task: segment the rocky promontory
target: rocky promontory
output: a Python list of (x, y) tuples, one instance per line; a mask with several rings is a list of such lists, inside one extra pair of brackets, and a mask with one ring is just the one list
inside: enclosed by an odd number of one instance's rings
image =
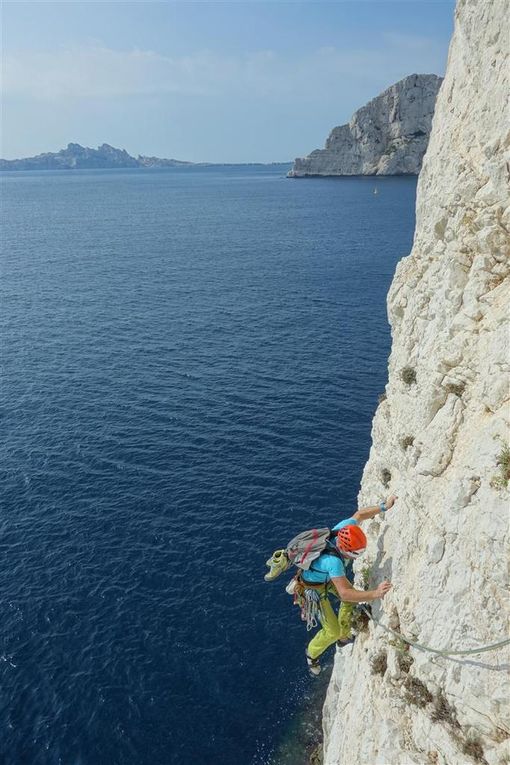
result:
[(139, 155), (136, 159), (125, 150), (116, 148), (108, 144), (104, 143), (96, 149), (84, 147), (77, 143), (69, 143), (66, 148), (54, 153), (50, 152), (43, 153), (33, 157), (10, 160), (0, 159), (0, 170), (58, 170), (81, 169), (146, 168), (156, 168), (186, 166), (194, 163), (172, 159), (163, 159), (155, 157), (148, 157)]
[(104, 143), (96, 149), (84, 147), (77, 143), (69, 143), (66, 148), (56, 152), (47, 152), (31, 157), (10, 160), (0, 159), (0, 170), (7, 171), (42, 170), (116, 169), (131, 168), (151, 169), (207, 167), (280, 167), (285, 171), (290, 163), (289, 161), (264, 163), (259, 162), (241, 163), (232, 163), (194, 162), (150, 156), (139, 155), (135, 158), (125, 150), (116, 148), (108, 144)]
[(443, 79), (435, 75), (413, 74), (396, 83), (354, 113), (349, 123), (335, 128), (331, 132), (323, 149), (317, 149), (305, 158), (297, 158), (288, 177), (371, 175), (395, 175), (419, 173), (429, 139), (436, 98)]

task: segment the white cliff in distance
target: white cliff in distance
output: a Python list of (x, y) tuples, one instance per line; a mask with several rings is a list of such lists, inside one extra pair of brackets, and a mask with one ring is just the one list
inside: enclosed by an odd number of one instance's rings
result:
[[(383, 602), (374, 603), (373, 614), (381, 623), (424, 645), (447, 650), (477, 649), (509, 638), (508, 582), (510, 501), (509, 398), (510, 215), (509, 40), (508, 0), (458, 0), (446, 76), (438, 97), (430, 142), (418, 183), (416, 236), (411, 254), (400, 262), (387, 300), (393, 338), (386, 397), (379, 406), (373, 422), (373, 443), (362, 481), (360, 505), (369, 504), (393, 491), (399, 496), (395, 508), (367, 525), (372, 586), (388, 577), (394, 586)], [(323, 713), (325, 765), (503, 765), (510, 762), (509, 646), (470, 655), (439, 655), (407, 645), (372, 621), (352, 647), (338, 651)]]
[(331, 131), (324, 148), (313, 151), (308, 157), (295, 159), (293, 169), (288, 173), (289, 177), (358, 175), (385, 175), (418, 174), (429, 139), (436, 98), (442, 81), (439, 76), (413, 74), (394, 84), (355, 113), (348, 124), (336, 127)]

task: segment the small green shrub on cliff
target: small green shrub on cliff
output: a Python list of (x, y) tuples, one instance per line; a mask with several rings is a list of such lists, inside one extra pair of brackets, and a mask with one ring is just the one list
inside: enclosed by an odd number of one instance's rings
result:
[(457, 718), (456, 710), (448, 701), (442, 691), (439, 691), (433, 701), (433, 710), (431, 716), (432, 721), (444, 723), (455, 729), (460, 729), (460, 725)]
[(371, 661), (371, 671), (373, 675), (377, 674), (381, 676), (385, 674), (387, 667), (387, 655), (385, 651), (381, 651), (373, 657)]
[(381, 480), (385, 488), (388, 488), (391, 481), (391, 472), (386, 468), (384, 468), (381, 472)]
[(495, 477), (490, 484), (497, 488), (507, 488), (510, 477), (510, 447), (504, 443), (502, 449), (497, 458), (496, 463), (500, 470), (500, 475)]
[(323, 757), (323, 744), (321, 743), (311, 752), (309, 760), (309, 765), (323, 765), (324, 760)]
[(352, 619), (352, 626), (354, 630), (358, 633), (364, 633), (368, 632), (370, 619), (366, 613), (360, 609), (355, 609)]
[(411, 367), (404, 367), (401, 371), (401, 380), (408, 385), (415, 383), (417, 378), (415, 369)]
[(368, 590), (369, 588), (370, 579), (372, 570), (372, 564), (368, 559), (361, 568), (360, 572), (360, 577), (363, 590)]
[(461, 383), (457, 384), (450, 383), (445, 386), (446, 393), (454, 393), (457, 397), (461, 397), (465, 390), (465, 384)]
[(401, 439), (400, 445), (401, 443), (401, 447), (404, 451), (409, 448), (414, 444), (414, 437), (412, 436), (406, 436)]
[(476, 763), (480, 763), (483, 765), (487, 765), (487, 761), (484, 756), (484, 751), (481, 742), (476, 736), (472, 736), (465, 740), (462, 746), (462, 752), (472, 758)]
[(423, 708), (434, 699), (432, 695), (423, 682), (416, 677), (412, 676), (408, 676), (404, 682), (405, 694), (405, 701), (421, 708)]
[(411, 667), (414, 662), (414, 660), (408, 651), (402, 651), (397, 654), (397, 663), (400, 671), (407, 674)]
[(409, 644), (405, 641), (398, 637), (396, 637), (389, 640), (388, 643), (394, 647), (399, 654), (409, 651)]

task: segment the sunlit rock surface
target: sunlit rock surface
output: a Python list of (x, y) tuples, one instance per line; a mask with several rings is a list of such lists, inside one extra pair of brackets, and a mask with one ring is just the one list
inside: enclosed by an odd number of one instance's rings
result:
[(313, 151), (308, 157), (295, 159), (293, 168), (289, 173), (290, 177), (349, 175), (382, 175), (415, 174), (419, 172), (429, 139), (436, 98), (442, 81), (439, 76), (413, 74), (396, 83), (355, 113), (348, 124), (333, 128), (324, 148)]
[[(466, 649), (494, 643), (508, 636), (508, 550), (510, 494), (503, 475), (508, 468), (509, 407), (510, 197), (509, 81), (509, 33), (507, 0), (459, 0), (446, 77), (437, 101), (431, 137), (418, 185), (416, 234), (412, 253), (400, 262), (387, 300), (393, 338), (385, 400), (380, 404), (373, 423), (373, 444), (362, 482), (361, 505), (389, 494), (382, 481), (383, 471), (391, 473), (390, 489), (400, 496), (395, 509), (367, 525), (373, 584), (390, 577), (395, 587), (382, 604), (374, 606), (374, 616), (409, 637), (432, 647)], [(358, 638), (351, 653), (336, 662), (324, 710), (324, 762), (328, 765), (462, 765), (475, 762), (501, 765), (510, 761), (509, 648), (471, 656), (445, 657), (403, 646), (374, 623)]]

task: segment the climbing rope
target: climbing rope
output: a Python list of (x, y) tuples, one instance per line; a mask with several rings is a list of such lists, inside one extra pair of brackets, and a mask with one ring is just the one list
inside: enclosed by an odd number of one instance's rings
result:
[(375, 618), (365, 606), (361, 605), (361, 609), (364, 613), (384, 630), (394, 635), (406, 643), (416, 648), (436, 654), (445, 656), (452, 655), (464, 655), (477, 654), (497, 649), (510, 644), (510, 638), (498, 642), (490, 645), (473, 649), (461, 650), (436, 649), (405, 637), (400, 633), (388, 627)]

